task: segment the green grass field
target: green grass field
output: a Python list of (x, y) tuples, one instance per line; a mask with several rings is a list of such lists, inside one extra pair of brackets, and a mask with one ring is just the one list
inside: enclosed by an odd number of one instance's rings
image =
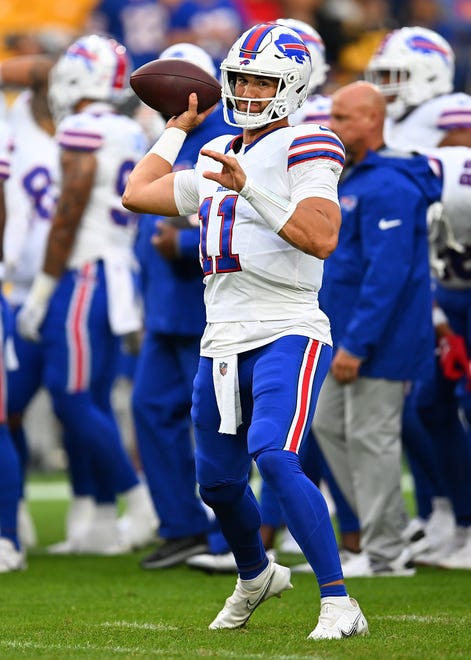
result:
[[(358, 598), (370, 624), (369, 637), (330, 642), (316, 642), (305, 640), (318, 618), (319, 595), (314, 576), (299, 574), (291, 576), (294, 589), (262, 605), (243, 629), (234, 631), (208, 631), (208, 625), (234, 587), (236, 576), (208, 575), (182, 567), (158, 571), (143, 571), (137, 564), (144, 552), (116, 557), (47, 556), (44, 549), (48, 544), (62, 539), (67, 500), (61, 494), (65, 489), (59, 480), (53, 499), (30, 499), (30, 508), (39, 533), (39, 547), (29, 555), (27, 571), (0, 575), (0, 658), (131, 658), (234, 658), (238, 659), (273, 658), (299, 660), (304, 658), (341, 659), (471, 659), (471, 572), (419, 568), (416, 576), (409, 578), (350, 579), (347, 584), (350, 594)], [(293, 555), (281, 555), (279, 561), (288, 565), (302, 561)], [(53, 486), (60, 475), (36, 478)]]

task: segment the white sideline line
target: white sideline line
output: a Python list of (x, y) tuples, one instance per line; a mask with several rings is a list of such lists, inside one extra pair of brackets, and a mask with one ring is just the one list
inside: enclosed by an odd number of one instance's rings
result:
[(96, 624), (92, 624), (97, 627), (112, 628), (129, 628), (146, 630), (167, 631), (176, 631), (181, 629), (177, 626), (170, 626), (163, 623), (154, 624), (150, 623), (142, 623), (134, 622), (118, 621), (114, 622), (112, 621), (110, 622), (105, 622)]
[[(143, 649), (138, 647), (132, 648), (123, 647), (97, 646), (87, 644), (83, 645), (42, 644), (33, 642), (24, 642), (4, 640), (0, 640), (0, 647), (23, 650), (27, 649), (53, 651), (93, 651), (104, 653), (128, 654), (133, 656), (142, 655), (146, 657), (151, 656), (163, 656), (168, 657), (170, 651), (162, 649)], [(204, 657), (220, 657), (237, 658), (249, 660), (267, 659), (267, 654), (245, 654), (238, 651), (237, 652), (225, 651), (221, 649), (204, 649)], [(288, 655), (277, 655), (277, 660), (322, 660), (321, 656), (293, 654)], [(187, 658), (189, 652), (183, 651), (179, 654), (172, 651), (172, 657), (178, 655)]]

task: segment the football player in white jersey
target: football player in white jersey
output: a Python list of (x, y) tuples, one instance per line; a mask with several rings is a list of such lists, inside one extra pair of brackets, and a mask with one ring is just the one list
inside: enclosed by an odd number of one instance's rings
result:
[[(124, 47), (112, 40), (91, 34), (74, 42), (52, 68), (49, 77), (49, 100), (57, 126), (56, 138), (60, 153), (60, 187), (41, 271), (37, 273), (17, 318), (18, 331), (26, 339), (42, 342), (44, 364), (43, 379), (52, 397), (54, 409), (63, 426), (71, 469), (94, 478), (93, 490), (97, 506), (86, 532), (67, 543), (63, 551), (109, 553), (128, 551), (132, 545), (120, 536), (116, 521), (116, 496), (125, 493), (126, 502), (145, 524), (156, 521), (147, 491), (140, 482), (124, 448), (110, 402), (110, 390), (115, 377), (121, 337), (141, 327), (140, 305), (134, 290), (135, 270), (133, 256), (136, 217), (122, 207), (120, 195), (129, 172), (145, 150), (145, 137), (135, 121), (116, 112), (112, 104), (125, 94), (129, 65)], [(155, 530), (149, 527), (147, 541)]]
[(370, 60), (364, 78), (378, 86), (386, 98), (389, 121), (386, 127), (386, 142), (394, 148), (407, 149), (442, 146), (471, 145), (471, 95), (453, 91), (454, 64), (455, 58), (450, 44), (438, 33), (423, 27), (404, 27), (388, 34)]
[[(0, 290), (0, 573), (4, 573), (25, 568), (25, 558), (18, 534), (17, 524), (18, 508), (21, 495), (21, 474), (19, 457), (10, 435), (7, 420), (7, 393), (6, 382), (7, 356), (8, 352), (6, 348), (8, 323), (7, 306)], [(4, 184), (10, 174), (10, 137), (9, 128), (4, 120), (0, 118), (0, 286), (3, 281), (5, 270), (3, 259), (3, 242), (6, 219), (6, 212), (4, 196)]]
[[(441, 362), (445, 377), (438, 371), (436, 382), (415, 388), (413, 401), (420, 409), (420, 417), (439, 451), (437, 465), (441, 468), (444, 479), (437, 492), (437, 477), (427, 483), (427, 489), (435, 494), (433, 512), (427, 526), (432, 542), (432, 551), (419, 558), (423, 563), (440, 564), (446, 563), (448, 568), (471, 568), (471, 436), (460, 421), (459, 408), (471, 420), (471, 398), (469, 394), (469, 355), (471, 351), (471, 324), (463, 321), (463, 314), (471, 309), (471, 290), (467, 267), (470, 244), (469, 184), (470, 152), (457, 147), (471, 147), (471, 95), (453, 91), (454, 66), (455, 58), (450, 44), (437, 32), (421, 27), (405, 27), (388, 34), (369, 62), (365, 77), (378, 86), (386, 98), (389, 121), (386, 139), (391, 147), (421, 151), (439, 160), (444, 176), (444, 216), (433, 223), (430, 234), (433, 266), (436, 280), (435, 301), (441, 305), (434, 310)], [(420, 444), (412, 448), (422, 466), (429, 465), (429, 448)], [(431, 475), (429, 470), (422, 469), (415, 478), (419, 491), (426, 474)], [(417, 440), (419, 433), (407, 433), (406, 443)], [(448, 502), (450, 497), (457, 526), (455, 530)]]
[[(58, 152), (54, 136), (55, 126), (47, 106), (47, 84), (46, 77), (43, 83), (38, 83), (18, 95), (9, 109), (8, 119), (14, 136), (14, 147), (11, 159), (12, 174), (6, 184), (6, 201), (10, 220), (7, 224), (4, 244), (6, 275), (8, 283), (8, 301), (15, 317), (22, 304), (36, 273), (41, 268), (45, 244), (50, 226), (50, 217), (56, 201), (56, 183), (58, 179)], [(18, 334), (13, 324), (13, 339), (19, 367), (8, 372), (8, 415), (10, 430), (21, 459), (24, 485), (25, 475), (29, 460), (28, 444), (23, 427), (23, 414), (29, 403), (42, 385), (43, 359), (42, 345), (24, 340)], [(20, 505), (19, 524), (22, 541), (26, 547), (35, 545), (37, 536), (24, 496)], [(19, 57), (9, 59), (7, 64), (2, 63), (3, 78), (8, 85), (14, 79), (10, 76), (15, 72), (15, 80), (24, 82), (23, 77), (27, 71), (29, 76), (31, 61)], [(49, 428), (53, 433), (55, 429), (53, 419)]]
[(261, 474), (279, 496), (287, 525), (313, 568), (321, 592), (321, 613), (310, 639), (334, 639), (367, 633), (368, 625), (356, 601), (347, 595), (335, 538), (325, 499), (300, 468), (298, 450), (310, 427), (318, 393), (328, 369), (332, 351), (328, 320), (318, 307), (317, 296), (322, 279), (323, 261), (336, 248), (340, 221), (337, 186), (345, 155), (342, 144), (330, 130), (316, 125), (289, 126), (288, 117), (305, 100), (311, 68), (308, 47), (293, 30), (273, 24), (258, 24), (244, 33), (231, 48), (221, 67), (225, 121), (241, 128), (241, 135), (216, 137), (203, 148), (194, 169), (171, 173), (172, 165), (189, 131), (203, 121), (209, 112), (197, 114), (197, 95), (191, 93), (187, 111), (169, 121), (163, 134), (130, 175), (122, 201), (128, 209), (172, 216), (198, 213), (201, 228), (200, 255), (205, 284), (206, 328), (202, 339), (200, 363), (194, 385), (192, 416), (195, 430), (197, 478), (203, 500), (213, 509), (236, 560), (239, 575), (234, 592), (209, 627), (232, 629), (244, 625), (258, 605), (290, 588), (290, 570), (268, 559), (261, 540), (259, 507), (246, 479), (253, 459)]

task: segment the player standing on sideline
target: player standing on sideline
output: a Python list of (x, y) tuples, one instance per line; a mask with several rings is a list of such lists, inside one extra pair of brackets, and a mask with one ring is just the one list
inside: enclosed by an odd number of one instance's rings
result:
[(347, 150), (347, 163), (339, 184), (342, 223), (337, 250), (327, 262), (320, 302), (331, 320), (334, 354), (331, 368), (320, 394), (314, 422), (314, 432), (340, 486), (360, 521), (362, 552), (342, 561), (344, 576), (413, 575), (415, 570), (410, 561), (413, 551), (403, 537), (404, 521), (407, 517), (401, 486), (401, 431), (405, 382), (427, 376), (433, 369), (433, 335), (426, 217), (429, 205), (441, 199), (441, 183), (431, 170), (425, 157), (391, 150), (384, 147), (383, 129), (386, 103), (378, 89), (364, 80), (338, 89), (333, 95), (331, 127), (342, 140)]
[[(18, 509), (21, 496), (21, 473), (19, 456), (11, 438), (7, 422), (7, 399), (6, 376), (8, 352), (6, 346), (8, 331), (8, 318), (7, 305), (0, 290), (0, 573), (4, 573), (25, 568), (26, 564), (17, 529)], [(0, 287), (4, 277), (3, 246), (4, 230), (6, 222), (6, 210), (4, 194), (4, 184), (10, 173), (10, 165), (9, 150), (10, 144), (9, 129), (5, 121), (0, 120)]]
[(122, 199), (126, 208), (171, 216), (198, 213), (201, 225), (201, 261), (206, 284), (205, 297), (207, 324), (202, 340), (200, 362), (194, 386), (192, 415), (195, 429), (197, 478), (203, 500), (212, 507), (235, 557), (239, 572), (235, 590), (209, 628), (237, 628), (244, 625), (258, 605), (290, 588), (290, 570), (268, 559), (260, 535), (260, 511), (247, 477), (252, 459), (256, 461), (260, 474), (278, 494), (287, 525), (312, 566), (321, 591), (321, 615), (310, 639), (335, 639), (367, 633), (368, 625), (356, 601), (348, 596), (343, 579), (335, 536), (324, 497), (300, 467), (298, 451), (313, 418), (316, 399), (332, 358), (328, 320), (318, 307), (317, 296), (322, 280), (323, 261), (336, 247), (340, 222), (336, 184), (344, 162), (344, 147), (332, 132), (316, 125), (289, 126), (288, 117), (305, 100), (311, 67), (308, 49), (296, 33), (282, 26), (260, 24), (245, 32), (233, 45), (221, 66), (226, 122), (243, 128), (240, 137), (221, 136), (202, 148), (195, 169), (171, 173), (172, 166), (189, 131), (203, 121), (210, 111), (197, 115), (197, 95), (191, 93), (187, 111), (169, 121), (163, 135), (131, 173)]
[[(471, 394), (468, 384), (471, 347), (471, 290), (468, 264), (471, 247), (469, 203), (467, 192), (470, 183), (469, 162), (462, 149), (436, 149), (443, 147), (471, 147), (471, 95), (453, 91), (454, 65), (455, 57), (450, 45), (439, 33), (420, 27), (406, 27), (388, 34), (369, 62), (365, 77), (377, 85), (386, 99), (389, 122), (385, 136), (387, 144), (395, 148), (414, 149), (438, 158), (444, 171), (444, 216), (430, 231), (431, 244), (438, 238), (442, 269), (434, 269), (436, 291), (434, 314), (438, 348), (440, 354), (434, 378), (416, 383), (413, 391), (414, 401), (421, 420), (432, 443), (425, 446), (417, 442), (418, 434), (410, 434), (410, 440), (419, 445), (412, 448), (423, 457), (416, 479), (418, 491), (430, 491), (441, 497), (432, 498), (432, 512), (424, 528), (433, 546), (416, 560), (422, 563), (449, 567), (471, 569)], [(426, 469), (433, 451), (448, 489), (445, 493), (434, 491)], [(440, 237), (436, 235), (437, 225), (441, 225)], [(448, 497), (451, 501), (454, 518), (451, 514)]]
[(134, 288), (133, 244), (136, 218), (122, 208), (120, 196), (128, 173), (145, 150), (145, 139), (138, 123), (115, 112), (112, 103), (123, 97), (129, 65), (124, 47), (110, 39), (90, 35), (74, 42), (51, 70), (49, 80), (49, 99), (57, 127), (62, 179), (46, 247), (42, 271), (37, 274), (17, 318), (19, 332), (25, 338), (44, 343), (44, 382), (51, 395), (55, 412), (62, 423), (70, 454), (77, 458), (74, 466), (95, 477), (96, 499), (104, 504), (95, 508), (89, 526), (80, 538), (73, 539), (65, 551), (110, 554), (131, 550), (133, 543), (119, 535), (116, 523), (116, 496), (123, 493), (130, 514), (143, 524), (148, 539), (149, 527), (155, 519), (147, 494), (126, 454), (110, 402), (110, 391), (115, 376), (121, 336), (140, 328), (141, 319)]

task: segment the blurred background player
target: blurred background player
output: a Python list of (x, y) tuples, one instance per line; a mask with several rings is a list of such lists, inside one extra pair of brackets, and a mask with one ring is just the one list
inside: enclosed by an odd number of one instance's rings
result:
[[(47, 75), (55, 60), (52, 56), (22, 56), (6, 59), (1, 65), (1, 74), (5, 85), (21, 90), (9, 108), (8, 118), (14, 138), (14, 147), (11, 157), (12, 174), (6, 185), (6, 200), (10, 221), (6, 227), (4, 247), (8, 293), (7, 299), (15, 318), (42, 263), (51, 217), (56, 201), (56, 184), (58, 180), (58, 149), (54, 138), (55, 126), (47, 102)], [(27, 341), (20, 337), (13, 323), (12, 333), (18, 364), (17, 369), (8, 372), (8, 415), (10, 430), (21, 460), (24, 487), (27, 469), (30, 463), (30, 444), (26, 438), (23, 415), (28, 406), (43, 384), (43, 349), (41, 344)], [(27, 546), (33, 546), (37, 539), (32, 519), (29, 513), (23, 493), (20, 509), (19, 524), (23, 542)], [(43, 413), (42, 422), (57, 439), (60, 434), (59, 428), (45, 422)], [(49, 441), (48, 448), (54, 445)]]
[[(17, 524), (19, 503), (21, 496), (21, 471), (19, 457), (10, 435), (7, 420), (7, 388), (6, 369), (14, 367), (13, 363), (8, 364), (8, 340), (10, 321), (7, 305), (0, 290), (0, 574), (26, 568), (25, 554), (19, 537)], [(10, 173), (10, 165), (9, 154), (11, 147), (9, 128), (4, 120), (0, 120), (0, 287), (3, 282), (4, 274), (3, 249), (3, 241), (6, 218), (6, 209), (4, 195), (4, 183)]]
[[(121, 337), (141, 328), (140, 310), (134, 286), (132, 243), (134, 239), (136, 218), (122, 209), (119, 195), (128, 173), (146, 146), (140, 127), (131, 118), (117, 114), (111, 103), (125, 95), (129, 66), (124, 47), (112, 40), (92, 35), (75, 41), (54, 66), (49, 75), (49, 99), (57, 126), (57, 139), (60, 149), (60, 190), (46, 246), (43, 270), (37, 273), (17, 318), (20, 334), (27, 339), (43, 342), (44, 381), (52, 397), (54, 409), (64, 428), (64, 438), (73, 481), (93, 481), (95, 506), (81, 535), (70, 539), (57, 551), (111, 553), (123, 552), (148, 541), (155, 530), (156, 519), (144, 485), (140, 482), (125, 450), (110, 402), (110, 391), (115, 377)], [(121, 493), (135, 522), (134, 537), (128, 529), (126, 539), (118, 532), (116, 500)]]
[[(467, 161), (462, 152), (443, 151), (443, 159), (435, 147), (471, 146), (471, 97), (467, 94), (453, 91), (455, 57), (450, 44), (436, 32), (422, 27), (405, 27), (389, 33), (369, 62), (365, 76), (377, 85), (386, 99), (389, 122), (386, 133), (386, 142), (393, 147), (430, 152), (444, 163), (446, 177), (454, 179), (454, 202), (450, 203), (452, 197), (448, 192), (444, 207), (444, 227), (448, 222), (459, 237), (461, 251), (442, 244), (444, 262), (448, 268), (435, 269), (435, 321), (439, 356), (434, 380), (414, 384), (412, 414), (417, 413), (425, 433), (406, 432), (406, 450), (416, 457), (411, 464), (421, 505), (420, 516), (426, 523), (425, 528), (433, 547), (418, 559), (423, 563), (435, 564), (449, 558), (451, 566), (468, 568), (471, 554), (471, 524), (470, 393), (467, 383), (471, 335), (470, 318), (469, 279), (466, 268), (469, 236), (465, 227), (469, 222), (467, 191)], [(431, 451), (437, 457), (433, 465), (443, 471), (432, 484), (431, 480), (436, 471), (429, 469)]]

